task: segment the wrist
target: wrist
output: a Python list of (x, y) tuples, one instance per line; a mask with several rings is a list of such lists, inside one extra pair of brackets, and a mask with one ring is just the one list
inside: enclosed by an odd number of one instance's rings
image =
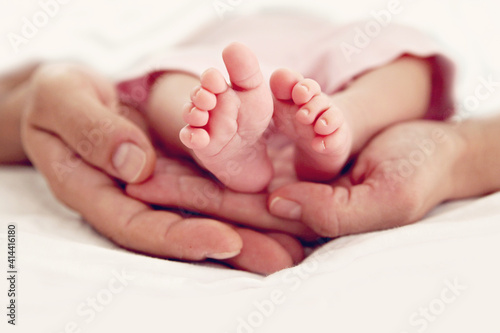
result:
[(27, 163), (28, 159), (24, 151), (21, 138), (21, 123), (22, 115), (29, 92), (28, 84), (21, 84), (7, 92), (0, 102), (0, 164), (8, 164)]
[(29, 163), (28, 159), (24, 151), (21, 140), (21, 121), (24, 108), (29, 95), (29, 83), (32, 76), (39, 66), (39, 63), (32, 63), (4, 74), (0, 78), (0, 164), (4, 163), (6, 164)]
[(456, 178), (456, 190), (455, 199), (484, 195), (495, 191), (500, 190), (500, 179), (498, 176), (498, 171), (500, 167), (500, 162), (497, 145), (498, 139), (498, 135), (500, 123), (499, 121), (484, 119), (471, 119), (457, 125), (456, 131), (462, 143), (462, 148), (455, 164)]

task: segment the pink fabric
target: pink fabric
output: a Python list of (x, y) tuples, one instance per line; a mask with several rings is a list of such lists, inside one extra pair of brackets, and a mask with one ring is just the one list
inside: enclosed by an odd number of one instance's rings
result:
[(353, 23), (347, 26), (337, 27), (330, 22), (312, 17), (300, 17), (293, 15), (259, 15), (239, 18), (217, 23), (203, 29), (183, 44), (165, 51), (163, 55), (148, 62), (149, 74), (142, 77), (121, 82), (118, 86), (123, 101), (143, 109), (148, 93), (155, 79), (166, 71), (182, 71), (198, 76), (207, 68), (214, 67), (226, 74), (220, 53), (229, 42), (238, 41), (247, 45), (255, 52), (260, 62), (264, 76), (268, 79), (274, 70), (281, 67), (291, 68), (318, 82), (325, 93), (332, 93), (343, 88), (350, 81), (364, 72), (391, 62), (403, 55), (407, 54), (429, 59), (433, 67), (433, 88), (432, 101), (426, 119), (445, 119), (453, 113), (452, 89), (454, 66), (437, 44), (428, 37), (412, 28), (391, 24), (384, 26), (373, 21)]

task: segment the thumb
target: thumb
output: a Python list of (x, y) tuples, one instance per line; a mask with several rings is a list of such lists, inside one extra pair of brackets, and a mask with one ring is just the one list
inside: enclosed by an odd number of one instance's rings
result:
[[(153, 171), (155, 163), (155, 152), (146, 134), (135, 124), (121, 115), (117, 111), (117, 98), (112, 83), (86, 69), (68, 65), (50, 65), (40, 70), (36, 73), (32, 82), (30, 100), (24, 115), (24, 121), (25, 131), (43, 131), (59, 137), (69, 148), (89, 164), (104, 171), (108, 174), (129, 183), (144, 181)], [(37, 149), (35, 141), (25, 147), (31, 158), (36, 160), (41, 159), (37, 155), (43, 154)]]
[(406, 196), (401, 195), (400, 187), (392, 188), (385, 183), (371, 179), (360, 184), (343, 186), (301, 182), (288, 185), (276, 190), (270, 195), (268, 204), (271, 214), (284, 218), (301, 221), (323, 237), (336, 237), (344, 235), (380, 230), (405, 224), (411, 222), (406, 219), (408, 215), (405, 209)]

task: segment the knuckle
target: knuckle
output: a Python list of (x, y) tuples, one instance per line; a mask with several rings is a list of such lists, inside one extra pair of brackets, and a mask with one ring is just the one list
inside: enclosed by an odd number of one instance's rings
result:
[(53, 105), (49, 105), (54, 101), (50, 97), (55, 95), (59, 96), (63, 96), (63, 91), (80, 80), (80, 74), (76, 67), (72, 65), (58, 64), (43, 65), (35, 71), (30, 84), (30, 100), (26, 109), (27, 116), (32, 120), (52, 110)]
[(321, 185), (316, 188), (315, 191), (314, 197), (318, 198), (322, 198), (321, 200), (312, 205), (312, 210), (306, 214), (310, 216), (310, 224), (318, 234), (324, 237), (336, 237), (340, 235), (342, 231), (340, 225), (345, 221), (340, 221), (339, 208), (345, 205), (347, 200), (347, 191), (343, 188), (334, 188), (328, 185)]
[(44, 92), (50, 92), (49, 88), (50, 89), (61, 87), (65, 86), (68, 82), (73, 82), (75, 79), (80, 77), (80, 72), (76, 66), (67, 64), (50, 64), (42, 66), (34, 73), (32, 82), (37, 89), (37, 91)]

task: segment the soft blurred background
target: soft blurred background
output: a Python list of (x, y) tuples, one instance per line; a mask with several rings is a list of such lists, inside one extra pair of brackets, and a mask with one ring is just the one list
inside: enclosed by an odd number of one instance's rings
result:
[[(49, 61), (76, 61), (81, 62), (109, 76), (116, 77), (128, 69), (142, 57), (181, 41), (203, 23), (211, 21), (221, 21), (230, 16), (248, 14), (261, 11), (289, 11), (309, 13), (325, 17), (338, 24), (361, 19), (373, 19), (372, 12), (386, 9), (392, 3), (398, 3), (403, 11), (393, 17), (393, 22), (408, 24), (430, 33), (447, 47), (459, 66), (457, 85), (457, 103), (474, 92), (480, 77), (486, 78), (492, 75), (495, 81), (500, 81), (500, 21), (495, 17), (500, 11), (500, 3), (496, 0), (345, 0), (193, 0), (180, 1), (140, 0), (39, 0), (2, 1), (0, 7), (0, 72), (29, 60), (38, 59)], [(489, 111), (500, 107), (500, 86), (492, 97), (481, 102), (481, 111)], [(27, 21), (39, 25), (35, 30), (27, 28)], [(13, 38), (17, 40), (16, 46), (12, 42)]]

